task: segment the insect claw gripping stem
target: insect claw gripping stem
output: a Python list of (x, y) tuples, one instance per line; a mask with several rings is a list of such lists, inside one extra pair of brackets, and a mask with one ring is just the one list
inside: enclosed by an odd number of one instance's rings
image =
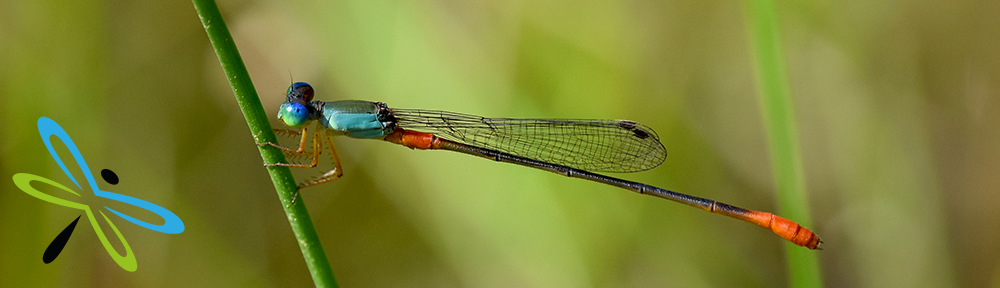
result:
[(305, 148), (310, 138), (307, 129), (309, 125), (305, 125), (298, 131), (279, 129), (273, 129), (277, 133), (292, 135), (301, 135), (298, 149), (293, 149), (271, 142), (261, 143), (257, 143), (258, 146), (268, 145), (282, 150), (287, 157), (310, 157), (313, 161), (309, 164), (273, 163), (271, 164), (265, 163), (265, 167), (281, 166), (293, 168), (313, 168), (318, 165), (319, 155), (323, 150), (323, 143), (325, 142), (334, 164), (334, 168), (326, 173), (307, 182), (299, 184), (291, 202), (293, 205), (299, 195), (299, 190), (311, 186), (328, 182), (339, 179), (343, 175), (338, 154), (333, 143), (330, 133), (325, 133), (323, 128), (319, 127), (316, 132), (312, 133), (312, 150), (307, 152)]

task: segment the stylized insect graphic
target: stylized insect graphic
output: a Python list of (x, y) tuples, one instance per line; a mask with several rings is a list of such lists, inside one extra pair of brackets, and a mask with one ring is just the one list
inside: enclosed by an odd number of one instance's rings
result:
[[(50, 137), (55, 136), (60, 139), (73, 156), (95, 196), (113, 200), (145, 209), (161, 217), (165, 223), (161, 225), (154, 225), (137, 219), (106, 206), (102, 207), (126, 220), (145, 228), (163, 233), (176, 234), (184, 232), (184, 225), (180, 218), (170, 211), (150, 202), (129, 196), (100, 190), (97, 185), (92, 173), (79, 150), (67, 133), (55, 121), (42, 116), (38, 121), (38, 130), (50, 154), (64, 172), (81, 191), (85, 191), (77, 180), (69, 171), (54, 149)], [(117, 264), (127, 271), (134, 272), (137, 268), (137, 263), (130, 246), (117, 228), (99, 207), (93, 208), (88, 205), (64, 199), (41, 192), (31, 186), (31, 182), (35, 181), (44, 183), (77, 196), (82, 196), (72, 189), (47, 178), (27, 173), (18, 173), (12, 176), (15, 183), (23, 192), (40, 199), (56, 204), (84, 211), (102, 244)], [(47, 264), (52, 262), (64, 248), (76, 226), (80, 216), (61, 232), (49, 245), (43, 254), (43, 262)], [(98, 220), (94, 213), (95, 209), (115, 233), (125, 250), (125, 255), (120, 255), (113, 247), (100, 227)], [(104, 169), (101, 173), (104, 180), (113, 185), (118, 183), (118, 176), (110, 170)]]

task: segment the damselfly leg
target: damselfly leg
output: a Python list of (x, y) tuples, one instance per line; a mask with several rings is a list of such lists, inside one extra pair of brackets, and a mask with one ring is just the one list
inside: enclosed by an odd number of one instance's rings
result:
[[(307, 127), (308, 125), (304, 125), (299, 131), (283, 129), (273, 129), (275, 133), (300, 136), (299, 147), (294, 149), (273, 142), (255, 143), (259, 146), (269, 146), (277, 148), (283, 151), (286, 156), (300, 156), (309, 157), (313, 160), (308, 164), (286, 163), (265, 163), (265, 167), (281, 166), (295, 168), (313, 168), (317, 166), (319, 161), (320, 155), (323, 149), (323, 142), (325, 141), (335, 168), (311, 180), (297, 185), (299, 190), (307, 187), (332, 181), (340, 178), (343, 174), (339, 158), (330, 133), (324, 133), (326, 129), (317, 129), (317, 132), (312, 132), (312, 151), (306, 151), (306, 148), (309, 143), (309, 135)], [(297, 199), (298, 191), (292, 198), (292, 204)]]

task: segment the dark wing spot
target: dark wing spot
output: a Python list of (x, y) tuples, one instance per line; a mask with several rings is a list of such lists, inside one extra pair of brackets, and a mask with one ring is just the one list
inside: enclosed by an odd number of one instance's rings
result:
[(631, 131), (635, 134), (635, 136), (641, 139), (645, 139), (649, 137), (650, 135), (645, 131), (640, 129), (636, 129)]
[(626, 121), (628, 120), (619, 122), (619, 127), (631, 131), (637, 137), (641, 139), (645, 139), (649, 137), (649, 133), (644, 130), (637, 128), (637, 123), (632, 121)]
[(636, 122), (625, 120), (627, 121), (623, 121), (619, 122), (619, 126), (627, 130), (632, 130), (636, 128)]

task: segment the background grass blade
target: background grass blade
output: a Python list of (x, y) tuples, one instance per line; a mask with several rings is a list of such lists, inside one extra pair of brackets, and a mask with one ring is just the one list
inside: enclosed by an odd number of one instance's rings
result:
[[(811, 229), (816, 229), (811, 223), (808, 207), (808, 200), (801, 159), (794, 111), (782, 51), (774, 5), (771, 0), (747, 0), (746, 5), (746, 17), (758, 84), (758, 93), (770, 150), (771, 159), (779, 205), (779, 214)], [(791, 287), (822, 287), (822, 282), (819, 270), (817, 252), (786, 243), (786, 253)]]

